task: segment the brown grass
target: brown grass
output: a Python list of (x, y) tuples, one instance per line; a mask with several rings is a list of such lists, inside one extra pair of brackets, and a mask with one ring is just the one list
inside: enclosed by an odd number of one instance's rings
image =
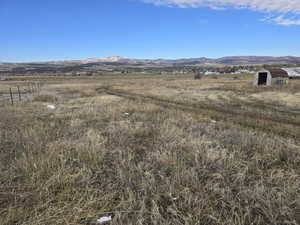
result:
[(41, 94), (33, 97), (33, 101), (38, 102), (44, 102), (53, 103), (59, 100), (58, 99), (56, 96), (48, 94)]
[[(174, 107), (168, 107), (142, 99), (131, 99), (113, 96), (94, 91), (96, 87), (93, 83), (89, 89), (88, 85), (61, 92), (62, 87), (48, 85), (47, 93), (59, 96), (63, 100), (57, 103), (58, 108), (53, 111), (48, 110), (41, 101), (36, 101), (19, 106), (0, 108), (0, 225), (42, 225), (47, 224), (60, 225), (95, 224), (97, 219), (102, 216), (113, 216), (112, 224), (153, 224), (174, 225), (178, 224), (221, 225), (225, 224), (248, 225), (282, 224), (293, 225), (299, 224), (300, 194), (300, 155), (299, 140), (281, 135), (270, 130), (244, 126), (243, 118), (233, 116), (216, 122), (212, 121), (213, 111), (206, 113), (189, 111)], [(146, 95), (169, 85), (170, 81), (159, 81), (152, 79), (108, 81), (110, 88), (122, 87), (126, 91)], [(238, 112), (255, 112), (262, 109), (262, 104), (247, 104), (245, 100), (243, 108), (238, 108)], [(191, 81), (183, 80), (170, 80), (176, 84), (175, 89), (188, 89), (187, 85)], [(241, 104), (236, 98), (224, 102), (223, 107), (236, 111), (234, 102)], [(271, 111), (278, 114), (279, 119), (290, 118), (290, 114), (278, 112), (279, 108), (274, 106)], [(82, 93), (91, 93), (84, 96), (80, 95), (70, 98), (73, 89)], [(221, 102), (207, 102), (213, 107)], [(191, 89), (198, 89), (194, 83)], [(170, 95), (159, 98), (169, 99)], [(185, 103), (195, 104), (193, 100)], [(285, 108), (288, 112), (295, 109)], [(255, 118), (248, 122), (253, 123)]]
[(93, 97), (97, 95), (97, 94), (96, 90), (92, 89), (84, 89), (80, 91), (80, 97)]

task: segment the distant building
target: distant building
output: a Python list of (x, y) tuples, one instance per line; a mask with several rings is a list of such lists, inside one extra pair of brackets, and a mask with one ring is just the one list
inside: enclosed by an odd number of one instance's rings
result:
[(283, 68), (283, 70), (285, 70), (288, 74), (290, 79), (300, 79), (300, 67), (297, 67), (293, 68)]
[(277, 68), (273, 68), (275, 69), (267, 69), (257, 72), (254, 79), (254, 85), (265, 85), (282, 84), (287, 84), (289, 79), (289, 75), (288, 74), (285, 70)]
[(242, 69), (240, 70), (239, 70), (235, 72), (231, 73), (234, 74), (255, 74), (256, 72), (248, 70), (244, 70)]
[(218, 72), (214, 72), (208, 71), (204, 73), (206, 74), (204, 75), (220, 75), (220, 73)]

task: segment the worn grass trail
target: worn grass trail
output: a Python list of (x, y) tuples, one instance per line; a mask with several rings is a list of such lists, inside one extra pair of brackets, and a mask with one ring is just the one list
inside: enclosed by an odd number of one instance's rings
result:
[(275, 134), (283, 137), (295, 139), (300, 136), (300, 114), (294, 112), (278, 111), (273, 108), (268, 113), (264, 112), (265, 108), (259, 111), (252, 108), (258, 109), (261, 105), (254, 105), (250, 104), (243, 108), (240, 103), (237, 107), (232, 107), (232, 103), (228, 105), (224, 104), (219, 104), (202, 102), (194, 103), (182, 102), (168, 99), (156, 96), (139, 94), (121, 90), (113, 89), (108, 87), (96, 89), (98, 93), (104, 92), (107, 94), (113, 95), (136, 101), (149, 102), (162, 106), (200, 114), (208, 117), (212, 119), (224, 121), (240, 125), (240, 126)]

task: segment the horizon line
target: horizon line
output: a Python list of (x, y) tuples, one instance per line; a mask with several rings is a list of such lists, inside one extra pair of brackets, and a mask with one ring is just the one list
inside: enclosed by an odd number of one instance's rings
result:
[(103, 59), (115, 57), (119, 57), (125, 59), (147, 60), (171, 60), (190, 59), (197, 59), (201, 58), (212, 59), (218, 59), (228, 57), (272, 57), (276, 58), (283, 57), (300, 57), (300, 56), (292, 55), (226, 55), (218, 57), (208, 57), (204, 56), (194, 57), (177, 57), (175, 58), (171, 57), (165, 58), (161, 57), (155, 58), (148, 57), (150, 58), (142, 57), (140, 58), (136, 57), (118, 56), (114, 55), (114, 56), (94, 57), (80, 58), (76, 59), (72, 58), (73, 59), (68, 58), (62, 59), (51, 59), (47, 60), (27, 61), (4, 61), (0, 60), (1, 65), (2, 64), (9, 63), (7, 64), (22, 63), (44, 63), (55, 62), (72, 61), (76, 61), (92, 59)]

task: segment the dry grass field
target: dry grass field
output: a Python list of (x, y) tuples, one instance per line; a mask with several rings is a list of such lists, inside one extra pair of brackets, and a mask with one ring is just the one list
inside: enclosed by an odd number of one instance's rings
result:
[[(143, 225), (300, 225), (300, 80), (292, 80), (287, 86), (254, 87), (250, 76), (230, 76), (206, 77), (201, 80), (193, 80), (192, 76), (145, 76), (70, 78), (39, 78), (43, 83), (42, 92), (34, 95), (28, 100), (11, 106), (7, 104), (0, 108), (0, 225), (95, 225), (101, 216), (113, 216), (108, 224)], [(29, 77), (0, 83), (0, 92), (3, 96), (10, 85), (20, 85), (34, 78)], [(48, 104), (55, 105), (55, 109), (46, 108)]]

